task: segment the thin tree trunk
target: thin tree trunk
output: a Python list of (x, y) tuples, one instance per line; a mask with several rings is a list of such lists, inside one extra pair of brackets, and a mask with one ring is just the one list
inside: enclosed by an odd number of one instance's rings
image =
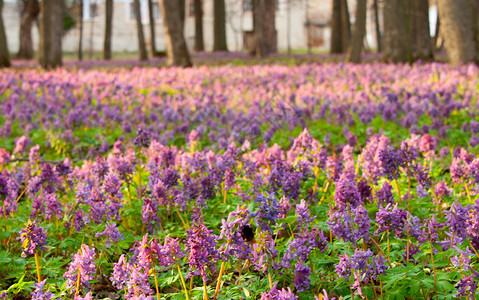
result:
[(262, 0), (254, 0), (253, 12), (254, 16), (253, 15), (254, 21), (254, 33), (255, 39), (254, 43), (255, 49), (254, 54), (255, 52), (256, 57), (261, 58), (266, 56), (266, 49), (264, 41), (264, 18), (263, 14), (264, 8), (263, 6), (264, 4)]
[(62, 65), (62, 27), (64, 4), (63, 0), (42, 0), (41, 3), (40, 37), (39, 50), (39, 63), (44, 68), (50, 68), (60, 66)]
[(411, 25), (410, 18), (410, 5), (409, 0), (384, 0), (384, 6), (383, 10), (384, 20), (383, 55), (384, 60), (396, 63), (401, 62), (408, 62), (412, 61), (412, 57), (411, 38), (412, 38), (410, 26)]
[(181, 6), (178, 0), (160, 0), (163, 19), (166, 44), (167, 56), (167, 64), (171, 66), (177, 66), (188, 67), (192, 65), (190, 59), (183, 32), (183, 22), (181, 16)]
[(194, 0), (195, 23), (195, 50), (200, 52), (205, 50), (204, 49), (203, 28), (203, 17), (202, 0)]
[(438, 5), (441, 22), (443, 36), (445, 40), (445, 44), (448, 54), (450, 62), (455, 65), (477, 61), (477, 15), (476, 0), (439, 0)]
[(20, 41), (17, 57), (23, 59), (32, 59), (34, 56), (34, 52), (32, 38), (32, 29), (34, 22), (37, 18), (39, 14), (40, 10), (40, 3), (36, 0), (23, 0), (23, 8), (21, 17), (20, 30), (19, 43)]
[(157, 52), (156, 49), (155, 29), (155, 21), (153, 7), (153, 2), (152, 0), (148, 0), (149, 21), (150, 31), (150, 48), (152, 57), (155, 57)]
[(227, 47), (226, 32), (226, 19), (225, 4), (225, 0), (214, 0), (213, 2), (214, 32), (214, 40), (213, 51), (228, 51)]
[(105, 26), (103, 54), (103, 58), (106, 60), (110, 60), (112, 57), (112, 52), (111, 45), (112, 41), (113, 11), (113, 0), (106, 0), (105, 3)]
[(436, 22), (435, 30), (434, 34), (433, 43), (433, 49), (434, 51), (437, 50), (437, 43), (439, 38), (440, 32), (440, 22), (439, 11), (437, 11)]
[(146, 61), (148, 57), (146, 48), (144, 35), (142, 21), (140, 5), (140, 1), (138, 0), (134, 0), (134, 6), (137, 29), (138, 43), (139, 59), (142, 61)]
[(4, 26), (3, 21), (2, 13), (3, 5), (3, 0), (0, 0), (0, 67), (9, 67), (10, 65), (10, 59), (7, 44), (7, 40)]
[(79, 10), (78, 21), (79, 25), (78, 28), (79, 31), (78, 36), (78, 46), (77, 53), (78, 59), (80, 62), (83, 58), (83, 49), (82, 51), (83, 37), (83, 0), (79, 0)]
[(331, 21), (331, 36), (330, 49), (330, 53), (334, 54), (343, 52), (342, 43), (342, 25), (341, 12), (342, 0), (333, 0), (332, 14)]
[(342, 0), (341, 7), (341, 15), (342, 37), (342, 53), (346, 52), (347, 49), (351, 38), (351, 27), (349, 9), (347, 0)]
[(380, 24), (379, 19), (379, 15), (378, 0), (374, 0), (373, 2), (375, 18), (375, 26), (376, 34), (377, 48), (377, 52), (380, 53), (382, 52), (382, 38)]
[(180, 15), (181, 25), (183, 29), (182, 30), (183, 35), (184, 33), (184, 29), (186, 13), (186, 0), (178, 0), (180, 5), (180, 11), (179, 9)]
[(347, 56), (346, 61), (355, 63), (359, 63), (361, 60), (361, 54), (363, 46), (363, 43), (366, 31), (366, 22), (367, 4), (367, 0), (358, 0), (357, 3), (356, 16), (356, 20), (354, 25), (354, 29), (350, 44), (348, 48)]
[(431, 39), (429, 23), (429, 5), (428, 0), (416, 0), (411, 2), (413, 2), (415, 25), (415, 44), (416, 48), (415, 55), (415, 59), (419, 59), (423, 61), (429, 61), (433, 59), (433, 55)]

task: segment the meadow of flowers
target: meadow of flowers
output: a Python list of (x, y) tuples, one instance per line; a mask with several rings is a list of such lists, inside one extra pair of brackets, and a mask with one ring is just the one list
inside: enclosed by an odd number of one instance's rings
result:
[(453, 68), (443, 64), (392, 65), (375, 63), (360, 65), (336, 64), (284, 66), (169, 68), (96, 69), (67, 71), (3, 70), (0, 77), (0, 299), (362, 299), (477, 299), (479, 235), (479, 143), (478, 68), (472, 65)]

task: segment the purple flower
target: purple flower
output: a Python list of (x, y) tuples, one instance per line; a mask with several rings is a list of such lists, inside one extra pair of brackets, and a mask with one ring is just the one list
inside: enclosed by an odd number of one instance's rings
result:
[(466, 169), (464, 165), (461, 163), (461, 159), (456, 157), (453, 161), (450, 167), (450, 171), (453, 182), (458, 182), (462, 180), (466, 173)]
[(379, 227), (374, 234), (377, 235), (382, 232), (386, 231), (395, 232), (396, 237), (401, 237), (403, 231), (407, 216), (407, 212), (403, 210), (397, 208), (397, 203), (393, 208), (390, 203), (384, 208), (379, 206), (379, 211), (376, 215), (376, 221)]
[(106, 236), (106, 247), (109, 248), (111, 247), (111, 241), (115, 242), (116, 243), (121, 239), (123, 239), (123, 235), (118, 229), (114, 223), (110, 225), (107, 221), (105, 230), (102, 232), (98, 232), (94, 235), (97, 237), (102, 236)]
[(151, 135), (149, 131), (143, 127), (139, 127), (137, 130), (136, 135), (133, 141), (133, 144), (138, 147), (141, 148), (141, 147), (148, 148), (150, 144)]
[(58, 221), (62, 219), (63, 211), (61, 202), (57, 198), (56, 194), (51, 194), (47, 193), (44, 197), (45, 207), (45, 218), (46, 220), (50, 220), (54, 215)]
[(275, 283), (271, 290), (267, 292), (261, 294), (261, 300), (297, 300), (298, 298), (291, 290), (289, 287), (286, 289), (284, 288), (280, 290), (277, 289), (277, 284), (279, 283)]
[(112, 275), (110, 279), (112, 283), (117, 289), (121, 290), (125, 288), (125, 283), (129, 278), (130, 271), (129, 270), (129, 265), (127, 262), (124, 254), (122, 254), (119, 259), (118, 263), (113, 263), (113, 271)]
[(189, 274), (186, 276), (189, 278), (194, 275), (197, 276), (202, 276), (203, 280), (207, 281), (207, 270), (210, 269), (213, 273), (215, 270), (215, 263), (220, 257), (218, 250), (216, 249), (217, 237), (213, 235), (213, 231), (208, 229), (203, 223), (202, 217), (201, 216), (193, 222), (191, 229), (187, 231), (186, 251), (189, 255), (188, 260), (190, 267)]
[(451, 192), (450, 189), (446, 184), (445, 178), (443, 181), (437, 183), (434, 189), (435, 193), (437, 197), (450, 196)]
[(474, 299), (474, 295), (476, 292), (478, 282), (474, 279), (474, 273), (469, 276), (464, 278), (459, 280), (460, 281), (456, 284), (457, 292), (457, 297), (460, 298), (465, 297), (469, 297), (470, 299)]
[(21, 137), (17, 139), (15, 143), (15, 147), (13, 153), (14, 154), (22, 154), (26, 149), (28, 142), (28, 141), (27, 137), (23, 136), (21, 136)]
[(451, 205), (449, 210), (445, 212), (446, 218), (447, 219), (446, 223), (449, 227), (449, 233), (454, 235), (462, 241), (467, 235), (467, 226), (466, 222), (468, 218), (469, 207), (464, 207), (457, 201)]
[(308, 208), (308, 204), (302, 199), (300, 203), (296, 205), (296, 213), (298, 216), (297, 221), (299, 225), (311, 223), (315, 218), (315, 215), (314, 217), (310, 217), (310, 212)]
[(91, 292), (89, 292), (84, 296), (86, 297), (76, 296), (75, 295), (74, 300), (92, 300), (94, 299)]
[(455, 256), (451, 258), (451, 261), (454, 266), (454, 267), (464, 270), (462, 271), (467, 271), (472, 270), (472, 269), (471, 265), (470, 267), (471, 259), (468, 257), (473, 255), (472, 251), (471, 253), (470, 251), (468, 247), (467, 247), (465, 251), (463, 251), (456, 246), (452, 247), (457, 250), (460, 254), (460, 256)]
[(2, 148), (0, 148), (0, 165), (7, 165), (10, 161), (10, 156), (9, 152)]
[(358, 190), (354, 178), (354, 174), (348, 173), (343, 173), (335, 184), (336, 185), (335, 198), (336, 207), (340, 210), (345, 209), (349, 207), (354, 208), (361, 204), (361, 195)]
[(22, 257), (33, 256), (39, 251), (45, 250), (46, 240), (46, 233), (42, 227), (37, 227), (36, 221), (27, 220), (26, 227), (21, 229), (20, 234), (20, 238), (22, 245)]
[(404, 165), (403, 150), (399, 149), (395, 151), (393, 146), (388, 146), (379, 152), (379, 161), (380, 159), (382, 173), (390, 180), (399, 178), (399, 167), (405, 166)]
[(267, 197), (261, 194), (256, 196), (256, 201), (260, 203), (258, 210), (255, 214), (252, 214), (252, 217), (254, 217), (257, 223), (261, 228), (262, 230), (267, 231), (271, 234), (273, 234), (273, 230), (270, 226), (276, 224), (276, 220), (278, 219), (280, 211), (280, 207), (274, 193), (267, 193)]
[(310, 281), (309, 276), (312, 274), (311, 269), (300, 260), (299, 259), (295, 266), (294, 279), (294, 285), (298, 293), (309, 289), (310, 287)]
[(356, 208), (349, 211), (345, 210), (344, 211), (334, 212), (332, 215), (330, 212), (330, 220), (326, 221), (329, 227), (333, 234), (339, 238), (341, 238), (345, 241), (348, 241), (354, 244), (359, 240), (362, 239), (368, 240), (369, 238), (370, 220), (366, 209), (361, 205)]
[(72, 289), (73, 293), (78, 280), (80, 281), (80, 285), (82, 285), (88, 288), (90, 285), (89, 281), (94, 279), (95, 271), (95, 262), (93, 261), (95, 258), (95, 248), (90, 249), (88, 245), (82, 244), (81, 248), (73, 257), (71, 261), (68, 266), (67, 271), (64, 275), (64, 278), (67, 278), (66, 287), (68, 289)]
[(224, 189), (227, 190), (228, 190), (235, 185), (236, 181), (235, 177), (235, 173), (230, 169), (228, 169), (225, 171), (224, 180)]
[(143, 224), (146, 224), (148, 231), (148, 233), (153, 233), (153, 231), (156, 225), (158, 225), (160, 221), (160, 217), (158, 215), (158, 204), (157, 202), (152, 200), (148, 197), (144, 197), (143, 201), (142, 212), (142, 220)]
[(384, 203), (393, 205), (395, 204), (393, 195), (392, 190), (392, 186), (386, 181), (385, 181), (382, 186), (376, 193), (376, 197), (378, 200), (378, 204), (382, 204)]
[(52, 293), (48, 291), (45, 294), (43, 291), (44, 286), (46, 282), (46, 279), (39, 283), (35, 283), (35, 289), (34, 291), (30, 293), (32, 297), (31, 299), (34, 300), (50, 300), (52, 296)]

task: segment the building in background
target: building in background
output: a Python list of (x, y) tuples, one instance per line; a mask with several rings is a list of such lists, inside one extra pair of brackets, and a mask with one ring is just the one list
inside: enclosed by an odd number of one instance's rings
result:
[[(276, 11), (277, 46), (279, 51), (294, 50), (306, 50), (309, 44), (315, 50), (329, 50), (332, 0), (278, 0)], [(226, 22), (228, 50), (233, 51), (241, 51), (245, 49), (247, 39), (253, 28), (251, 0), (226, 0)], [(132, 0), (114, 0), (112, 47), (113, 52), (136, 52), (138, 48), (136, 24)], [(105, 20), (105, 0), (83, 0), (84, 10), (83, 47), (84, 53), (102, 51), (104, 35)], [(13, 54), (18, 50), (19, 42), (20, 8), (17, 0), (5, 0), (3, 13), (9, 49)], [(213, 48), (213, 0), (203, 0), (204, 43), (206, 52)], [(185, 36), (189, 49), (193, 50), (194, 38), (194, 9), (193, 0), (186, 0), (185, 13)], [(163, 19), (157, 2), (153, 2), (156, 33), (156, 49), (164, 52), (165, 44), (163, 29)], [(375, 48), (376, 42), (371, 0), (368, 4), (368, 20), (367, 24), (366, 47)], [(77, 50), (78, 44), (78, 31), (76, 27), (65, 34), (63, 38), (63, 51), (73, 52)], [(150, 44), (148, 8), (147, 0), (140, 0), (142, 18), (147, 46)], [(356, 1), (348, 0), (351, 18), (351, 22), (354, 23)], [(33, 34), (34, 45), (38, 45), (38, 28), (34, 25)]]

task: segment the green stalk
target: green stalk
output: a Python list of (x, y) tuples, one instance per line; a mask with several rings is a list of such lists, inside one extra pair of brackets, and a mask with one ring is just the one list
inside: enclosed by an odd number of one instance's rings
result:
[(177, 261), (176, 263), (180, 277), (184, 290), (185, 295), (187, 300), (189, 300), (188, 290), (186, 286), (185, 280), (184, 279), (179, 265)]
[(41, 276), (41, 266), (39, 256), (37, 251), (34, 256), (35, 258), (36, 269), (38, 281), (39, 284), (42, 281)]

